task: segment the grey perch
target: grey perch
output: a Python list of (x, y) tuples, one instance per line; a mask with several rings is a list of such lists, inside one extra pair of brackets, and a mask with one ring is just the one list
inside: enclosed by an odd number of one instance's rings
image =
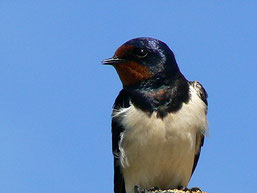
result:
[(185, 191), (183, 190), (173, 189), (165, 190), (157, 189), (159, 188), (153, 189), (155, 188), (148, 190), (138, 188), (140, 187), (135, 186), (135, 193), (208, 193), (197, 189), (194, 189), (194, 188), (190, 190), (190, 189)]

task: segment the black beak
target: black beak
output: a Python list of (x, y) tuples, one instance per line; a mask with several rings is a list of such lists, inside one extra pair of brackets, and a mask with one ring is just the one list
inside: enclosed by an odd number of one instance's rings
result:
[(125, 61), (125, 60), (117, 58), (108, 58), (110, 59), (106, 59), (102, 61), (102, 64), (107, 65), (112, 65), (120, 63)]

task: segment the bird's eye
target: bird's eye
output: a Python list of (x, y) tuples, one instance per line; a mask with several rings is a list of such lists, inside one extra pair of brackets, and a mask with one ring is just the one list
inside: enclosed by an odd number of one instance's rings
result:
[(143, 58), (147, 56), (148, 52), (144, 49), (136, 49), (135, 53), (138, 58)]

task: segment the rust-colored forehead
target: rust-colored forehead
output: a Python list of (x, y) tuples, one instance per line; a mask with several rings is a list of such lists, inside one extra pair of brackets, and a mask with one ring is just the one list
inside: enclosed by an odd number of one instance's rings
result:
[(120, 46), (117, 50), (116, 49), (115, 56), (119, 58), (123, 58), (126, 54), (127, 53), (135, 47), (134, 45), (124, 45)]

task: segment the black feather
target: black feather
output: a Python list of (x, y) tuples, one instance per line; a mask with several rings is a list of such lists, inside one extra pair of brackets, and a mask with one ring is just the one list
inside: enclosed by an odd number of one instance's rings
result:
[[(207, 102), (208, 95), (206, 91), (202, 85), (197, 81), (196, 81), (189, 82), (190, 85), (194, 87), (197, 92), (197, 94), (206, 105), (207, 106), (206, 109), (206, 113), (207, 115), (208, 104), (208, 100)], [(191, 176), (192, 176), (194, 172), (198, 162), (200, 156), (201, 150), (202, 145), (203, 147), (204, 141), (204, 135), (200, 133), (199, 133), (197, 137), (196, 136), (196, 140), (201, 140), (200, 144), (199, 142), (199, 147), (195, 147), (197, 148), (194, 160), (193, 169), (192, 167), (192, 172)], [(197, 141), (196, 144), (198, 144)]]
[[(120, 136), (124, 129), (119, 123), (119, 122), (120, 121), (115, 118), (113, 118), (112, 121), (112, 149), (114, 157), (114, 193), (126, 193), (125, 188), (124, 178), (123, 177), (120, 164), (118, 154), (119, 156), (120, 151), (119, 150), (119, 146)], [(126, 90), (122, 90), (119, 94), (115, 101), (113, 108), (114, 109), (125, 108), (129, 107), (129, 99), (128, 94)]]

